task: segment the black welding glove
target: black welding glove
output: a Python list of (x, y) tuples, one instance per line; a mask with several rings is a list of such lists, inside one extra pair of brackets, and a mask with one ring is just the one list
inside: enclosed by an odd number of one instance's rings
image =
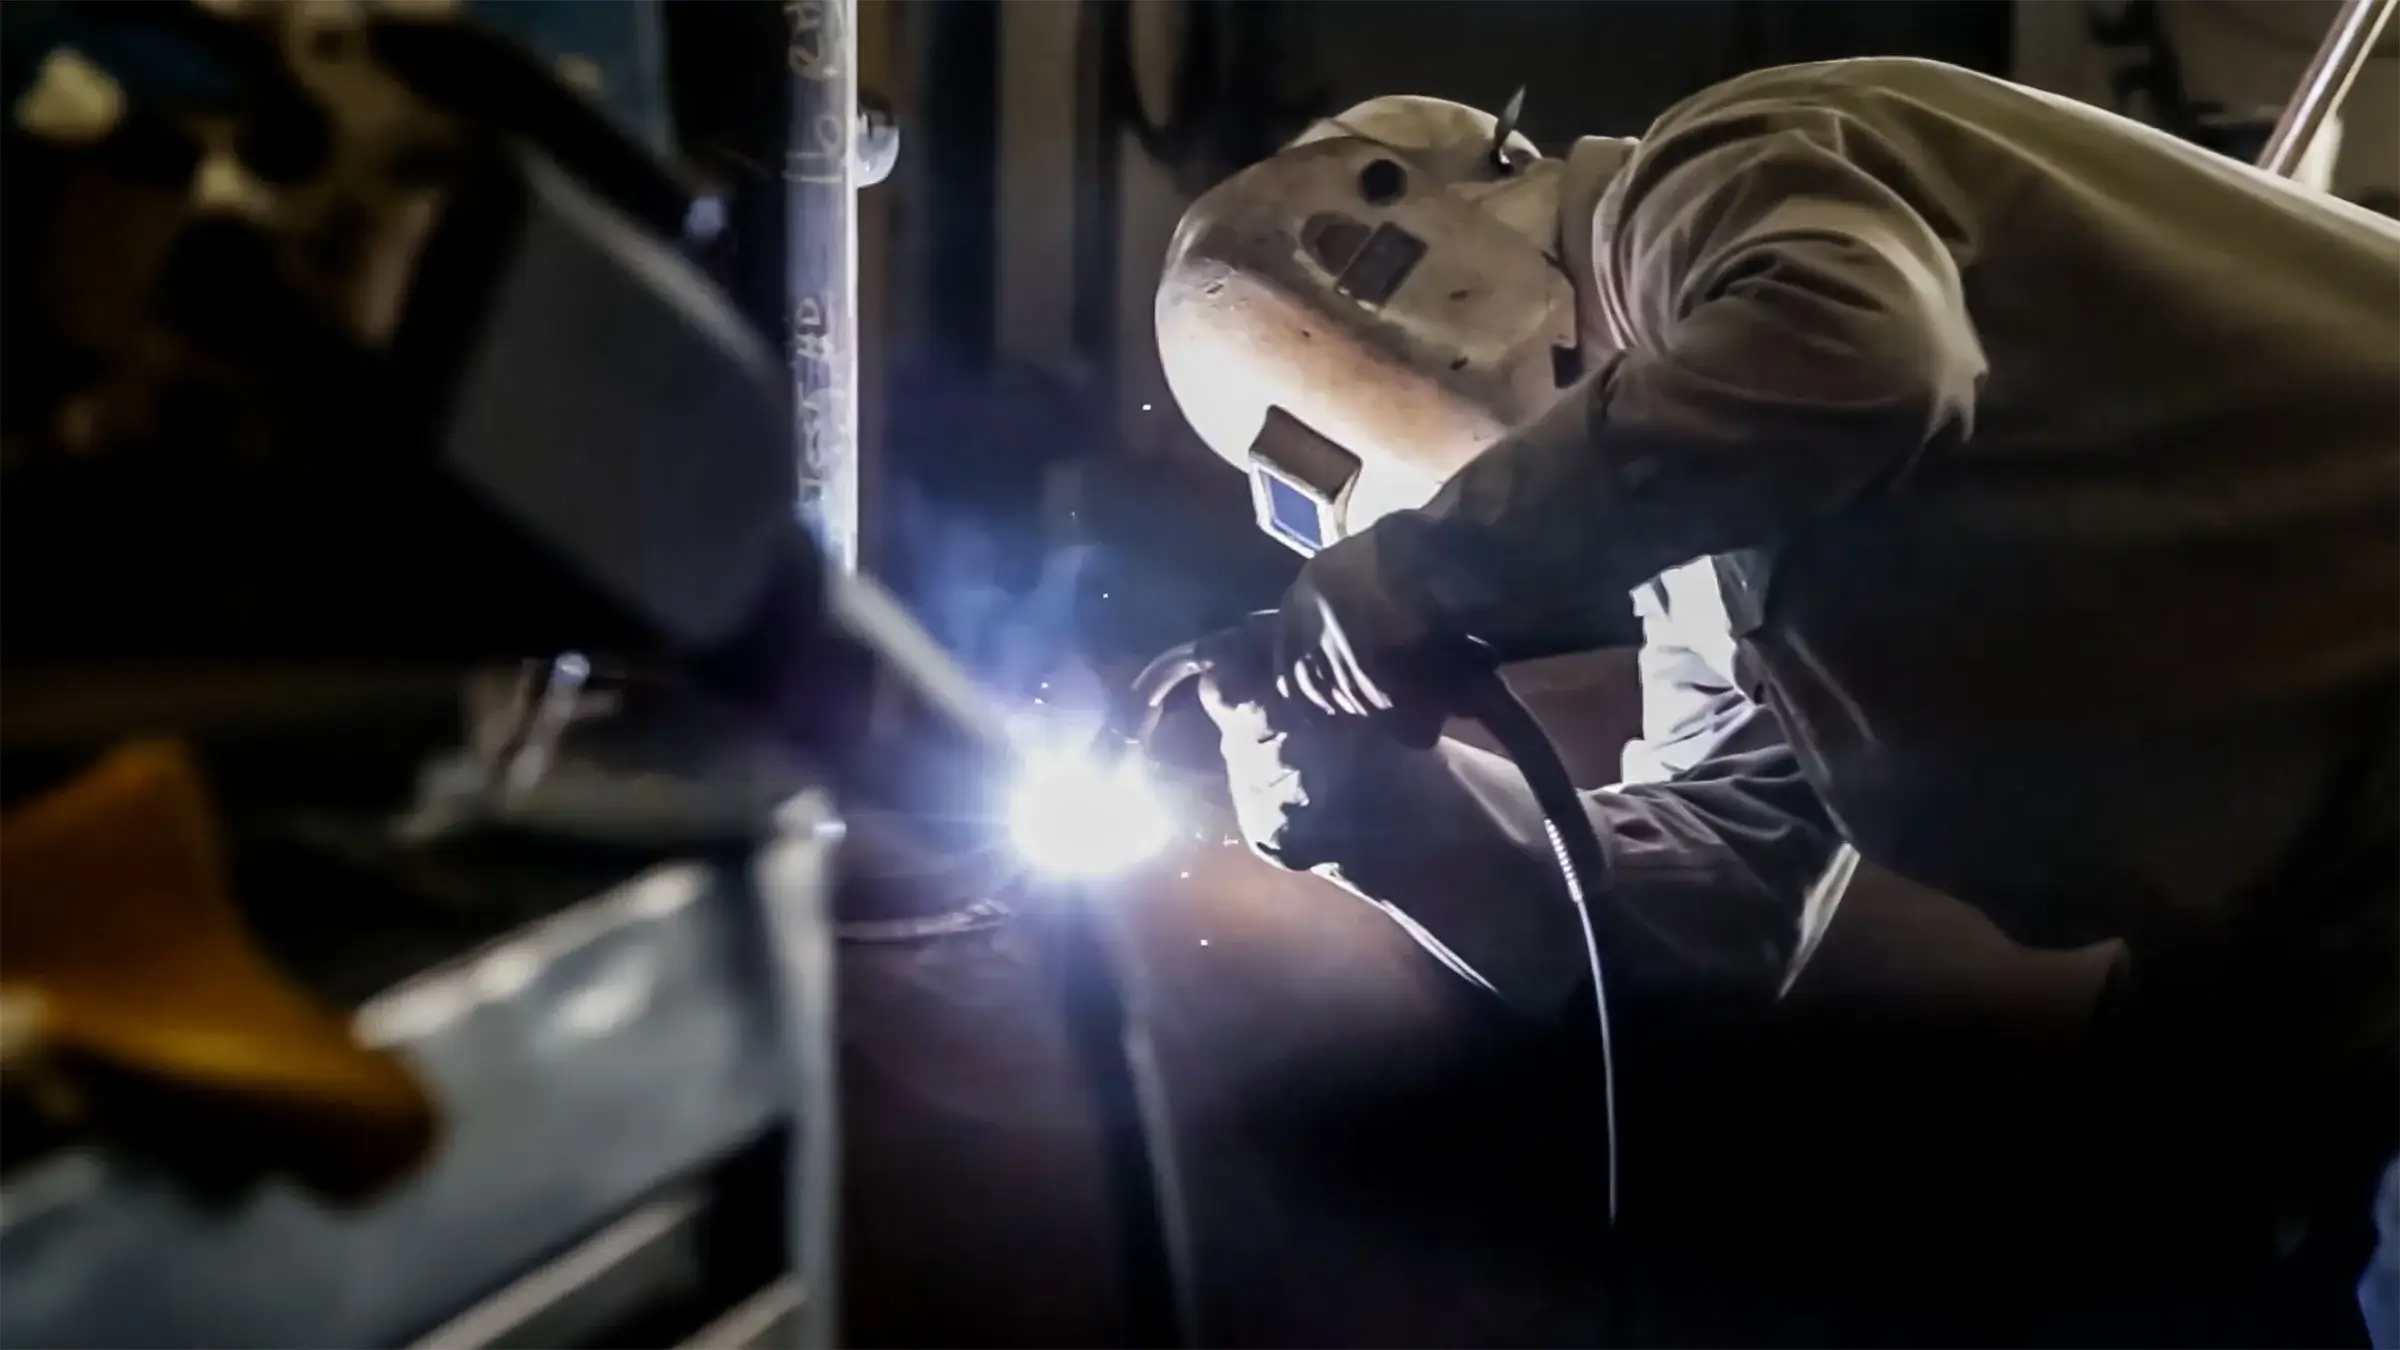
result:
[(1292, 871), (1348, 862), (1351, 843), (1376, 832), (1364, 828), (1361, 786), (1400, 750), (1368, 721), (1328, 715), (1301, 701), (1282, 698), (1267, 688), (1212, 674), (1201, 680), (1200, 703), (1217, 727), (1234, 813), (1245, 841), (1261, 858)]
[(1286, 594), (1271, 624), (1275, 692), (1330, 718), (1367, 719), (1410, 747), (1426, 748), (1437, 739), (1447, 712), (1446, 692), (1464, 678), (1493, 665), (1486, 652), (1463, 636), (1440, 628), (1423, 598), (1388, 562), (1381, 532), (1372, 531), (1337, 543), (1310, 559)]

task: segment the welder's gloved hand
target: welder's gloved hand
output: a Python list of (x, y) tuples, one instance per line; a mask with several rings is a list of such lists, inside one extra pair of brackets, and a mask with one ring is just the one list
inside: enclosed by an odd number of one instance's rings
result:
[(1445, 691), (1480, 664), (1471, 643), (1438, 627), (1428, 616), (1428, 607), (1386, 562), (1378, 534), (1371, 532), (1338, 542), (1310, 559), (1282, 600), (1272, 625), (1277, 692), (1331, 717), (1370, 719), (1409, 747), (1426, 748), (1438, 738), (1445, 716)]
[(1217, 726), (1235, 814), (1243, 836), (1255, 853), (1282, 867), (1296, 871), (1344, 861), (1347, 850), (1374, 834), (1361, 806), (1362, 788), (1379, 757), (1397, 753), (1380, 731), (1360, 719), (1331, 717), (1299, 701), (1213, 675), (1202, 678), (1200, 703)]

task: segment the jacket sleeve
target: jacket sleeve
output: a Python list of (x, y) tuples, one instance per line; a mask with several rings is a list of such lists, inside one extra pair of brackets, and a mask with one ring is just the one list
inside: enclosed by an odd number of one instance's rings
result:
[(1937, 225), (1939, 192), (1912, 176), (1909, 156), (1839, 109), (1787, 102), (1716, 110), (1653, 133), (1602, 210), (1603, 285), (1622, 314), (1630, 343), (1543, 417), (1485, 453), (1452, 479), (1424, 510), (1394, 514), (1372, 529), (1383, 563), (1438, 625), (1484, 639), (1506, 654), (1518, 641), (1548, 647), (1647, 578), (1693, 558), (1757, 546), (1852, 499), (1943, 435), (1965, 435), (1985, 360), (1965, 307), (1959, 268)]
[[(1760, 1005), (1778, 996), (1801, 936), (1803, 908), (1841, 843), (1813, 789), (1803, 778), (1771, 711), (1753, 705), (1703, 762), (1671, 781), (1586, 793), (1583, 801), (1608, 853), (1611, 875), (1594, 914), (1612, 989), (1663, 989), (1720, 1002)], [(1540, 817), (1522, 777), (1506, 759), (1446, 741), (1435, 752), (1409, 755), (1374, 777), (1368, 811), (1387, 825), (1324, 874), (1391, 911), (1429, 952), (1531, 1016), (1552, 1015), (1588, 974), (1581, 928), (1550, 861)]]
[(1703, 559), (1672, 569), (1635, 590), (1633, 600), (1644, 638), (1638, 656), (1641, 690), (1641, 735), (1622, 750), (1621, 783), (1661, 782), (1689, 770), (1707, 758), (1744, 720), (1752, 703), (1731, 675), (1736, 662), (1735, 645), (1712, 559)]

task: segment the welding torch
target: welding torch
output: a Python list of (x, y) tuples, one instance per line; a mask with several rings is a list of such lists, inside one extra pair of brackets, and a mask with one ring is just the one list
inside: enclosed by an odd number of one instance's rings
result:
[[(1499, 654), (1479, 647), (1484, 661), (1461, 663), (1441, 694), (1448, 714), (1480, 724), (1519, 769), (1542, 816), (1547, 839), (1566, 897), (1575, 908), (1584, 938), (1598, 1026), (1606, 1134), (1605, 1207), (1612, 1228), (1618, 1215), (1618, 1138), (1613, 1044), (1593, 904), (1608, 882), (1607, 856), (1560, 752), (1529, 709), (1501, 677)], [(1219, 673), (1238, 674), (1237, 684), (1258, 684), (1272, 663), (1274, 610), (1251, 614), (1238, 624), (1168, 650), (1151, 661), (1116, 700), (1091, 752), (1096, 759), (1146, 753), (1172, 697), (1191, 682)]]

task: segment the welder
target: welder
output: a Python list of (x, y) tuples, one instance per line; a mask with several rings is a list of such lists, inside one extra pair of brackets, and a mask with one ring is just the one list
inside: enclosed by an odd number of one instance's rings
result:
[[(1547, 159), (1504, 118), (1432, 99), (1378, 99), (1322, 123), (1197, 201), (1171, 243), (1155, 315), (1169, 384), (1200, 436), (1251, 476), (1260, 526), (1309, 557), (1280, 607), (1272, 666), (1206, 687), (1249, 842), (1282, 866), (1315, 869), (1397, 910), (1423, 942), (1521, 1008), (1565, 1003), (1584, 972), (1521, 782), (1505, 762), (1437, 738), (1445, 686), (1459, 669), (1638, 641), (1630, 592), (1647, 627), (1645, 781), (1587, 797), (1610, 854), (1612, 885), (1592, 903), (1611, 986), (1763, 1002), (1778, 989), (1843, 849), (1968, 902), (2037, 949), (2123, 940), (2089, 1035), (2091, 1147), (2116, 1167), (2139, 1240), (2196, 1284), (2278, 1290), (2208, 1335), (2354, 1337), (2374, 1178), (2394, 1149), (2400, 835), (2395, 686), (2400, 664), (2400, 225), (2101, 111), (1935, 62), (1878, 58), (1758, 71), (1687, 98), (1636, 140), (1592, 136)], [(1487, 886), (1458, 891), (1460, 859), (1481, 864)]]

